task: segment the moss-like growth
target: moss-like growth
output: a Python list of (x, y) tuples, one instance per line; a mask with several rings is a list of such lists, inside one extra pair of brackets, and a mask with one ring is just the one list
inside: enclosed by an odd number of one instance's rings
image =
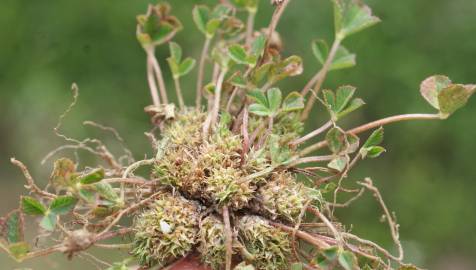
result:
[(187, 200), (182, 197), (164, 193), (158, 197), (149, 210), (144, 212), (137, 217), (133, 228), (135, 232), (134, 247), (131, 253), (138, 258), (141, 265), (150, 266), (158, 265), (164, 266), (176, 259), (180, 258), (190, 251), (197, 241), (199, 213), (199, 206), (194, 202)]
[(292, 223), (296, 223), (299, 216), (307, 203), (315, 202), (319, 200), (320, 195), (319, 191), (310, 188), (301, 183), (298, 183), (292, 174), (288, 173), (276, 173), (268, 183), (259, 189), (257, 197), (259, 202), (258, 209), (267, 216), (273, 219), (282, 219)]
[[(208, 205), (215, 204), (227, 204), (234, 209), (241, 209), (247, 206), (257, 188), (257, 184), (264, 179), (259, 177), (246, 181), (242, 179), (249, 175), (262, 170), (268, 166), (266, 160), (262, 158), (258, 152), (251, 150), (246, 156), (242, 155), (243, 142), (240, 136), (234, 134), (227, 129), (220, 129), (207, 140), (203, 140), (200, 136), (200, 128), (203, 123), (203, 117), (198, 117), (196, 112), (189, 112), (178, 116), (178, 123), (173, 122), (166, 130), (164, 140), (169, 140), (173, 143), (167, 147), (163, 159), (157, 160), (155, 173), (164, 183), (172, 185), (189, 197), (199, 200)], [(190, 139), (185, 139), (189, 135)]]
[(215, 216), (208, 216), (201, 221), (199, 235), (200, 235), (198, 251), (200, 252), (202, 261), (213, 269), (216, 270), (223, 269), (223, 265), (225, 264), (225, 257), (226, 253), (225, 246), (225, 236), (224, 231), (225, 231), (223, 222)]
[(253, 258), (253, 265), (259, 270), (273, 270), (288, 269), (289, 267), (288, 260), (291, 254), (291, 246), (288, 234), (270, 225), (263, 217), (246, 215), (242, 217), (238, 222), (239, 239)]

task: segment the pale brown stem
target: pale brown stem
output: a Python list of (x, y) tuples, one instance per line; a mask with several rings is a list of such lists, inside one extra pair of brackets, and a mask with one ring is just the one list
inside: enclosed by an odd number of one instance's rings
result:
[(152, 65), (155, 76), (159, 84), (159, 89), (162, 100), (164, 104), (168, 104), (168, 99), (165, 84), (160, 66), (155, 56), (154, 49), (154, 47), (149, 47), (145, 49), (147, 54), (148, 61), (150, 61), (151, 65)]
[[(306, 120), (308, 117), (316, 100), (317, 96), (317, 94), (321, 88), (324, 81), (337, 51), (340, 45), (341, 40), (336, 38), (334, 41), (328, 56), (321, 70), (317, 73), (318, 78), (315, 86), (314, 87), (314, 91), (313, 95), (310, 96), (305, 108), (301, 116), (301, 120)], [(307, 92), (303, 91), (303, 96), (305, 96), (309, 91), (310, 90), (305, 91)]]
[(317, 129), (302, 137), (295, 140), (290, 143), (291, 146), (295, 146), (300, 144), (314, 137), (319, 135), (324, 132), (329, 128), (331, 127), (333, 123), (332, 121), (329, 121), (324, 124), (324, 125)]
[(180, 83), (179, 78), (174, 78), (175, 90), (176, 88), (176, 94), (178, 99), (180, 110), (182, 110), (182, 112), (185, 108), (185, 105), (183, 97)]
[(292, 162), (289, 166), (291, 167), (296, 166), (300, 164), (315, 162), (319, 162), (330, 161), (336, 157), (333, 155), (325, 155), (323, 156), (316, 156), (306, 157), (300, 158)]
[(253, 35), (254, 26), (256, 11), (249, 11), (248, 14), (246, 32), (245, 43), (248, 48), (249, 46), (250, 48)]
[[(314, 246), (322, 250), (322, 249), (326, 249), (330, 247), (330, 245), (320, 239), (315, 237), (308, 233), (300, 230), (297, 230), (295, 233), (296, 236)], [(280, 223), (270, 221), (270, 224), (282, 230), (291, 234), (295, 231), (294, 228)]]
[(160, 100), (158, 92), (158, 89), (154, 77), (152, 64), (149, 58), (147, 58), (147, 78), (151, 95), (153, 103), (156, 107), (160, 106)]
[(232, 252), (233, 252), (232, 248), (233, 242), (232, 244), (233, 238), (232, 231), (231, 227), (230, 220), (229, 210), (227, 206), (223, 206), (223, 216), (225, 231), (225, 242), (226, 252), (225, 269), (227, 270), (231, 270), (232, 258)]
[(220, 72), (215, 89), (213, 106), (212, 110), (209, 114), (204, 124), (203, 132), (204, 134), (204, 138), (208, 137), (209, 129), (215, 125), (217, 121), (220, 105), (221, 93), (225, 76), (228, 70), (224, 69)]
[[(365, 124), (354, 128), (346, 132), (352, 134), (356, 135), (371, 129), (397, 122), (416, 120), (441, 120), (442, 118), (437, 114), (407, 114), (403, 115), (398, 115), (389, 117)], [(303, 156), (327, 146), (327, 141), (323, 140), (304, 149), (300, 152), (300, 156)]]
[(197, 81), (196, 90), (196, 100), (195, 105), (197, 110), (200, 110), (201, 108), (202, 89), (203, 85), (204, 73), (205, 63), (209, 49), (211, 41), (211, 40), (212, 39), (207, 37), (204, 44), (199, 62), (198, 71)]
[(54, 194), (52, 194), (41, 189), (36, 185), (34, 180), (27, 168), (21, 161), (14, 159), (16, 158), (11, 158), (10, 160), (12, 164), (18, 167), (22, 172), (28, 184), (24, 186), (32, 192), (36, 193), (41, 196), (51, 199), (58, 197)]

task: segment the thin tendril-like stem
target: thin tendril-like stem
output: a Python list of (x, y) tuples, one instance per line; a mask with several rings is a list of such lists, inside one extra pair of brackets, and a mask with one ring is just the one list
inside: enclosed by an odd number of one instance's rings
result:
[[(403, 115), (398, 115), (385, 118), (368, 123), (354, 128), (346, 132), (352, 134), (356, 135), (371, 129), (397, 122), (416, 120), (442, 120), (441, 116), (438, 114), (407, 114)], [(304, 149), (300, 152), (300, 156), (306, 155), (312, 152), (327, 146), (327, 141), (323, 140)]]
[(208, 53), (211, 41), (211, 38), (207, 37), (204, 44), (201, 54), (198, 68), (198, 72), (196, 88), (196, 98), (195, 105), (197, 110), (200, 110), (201, 104), (202, 95), (202, 91), (204, 75), (204, 71), (206, 58)]

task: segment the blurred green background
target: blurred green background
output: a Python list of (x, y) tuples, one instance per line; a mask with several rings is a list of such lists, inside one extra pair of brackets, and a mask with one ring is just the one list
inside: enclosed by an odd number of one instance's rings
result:
[[(80, 123), (86, 119), (116, 127), (126, 140), (137, 158), (151, 152), (143, 133), (151, 127), (143, 109), (150, 101), (145, 75), (145, 55), (135, 39), (135, 16), (146, 11), (147, 0), (128, 0), (104, 1), (92, 0), (74, 1), (70, 0), (54, 1), (2, 0), (0, 4), (0, 179), (0, 215), (18, 206), (18, 196), (24, 193), (22, 176), (8, 161), (13, 155), (27, 164), (39, 183), (46, 184), (51, 166), (50, 162), (43, 166), (39, 162), (48, 151), (63, 143), (51, 132), (58, 118), (71, 99), (70, 84), (76, 81), (80, 88), (79, 104), (68, 117), (63, 130), (69, 135), (79, 138), (105, 135)], [(474, 153), (476, 149), (476, 100), (470, 100), (469, 105), (446, 121), (402, 123), (387, 127), (384, 146), (389, 150), (380, 159), (363, 161), (350, 176), (350, 180), (358, 180), (370, 175), (384, 195), (390, 208), (396, 212), (401, 226), (401, 238), (406, 248), (408, 260), (430, 269), (476, 269), (476, 174)], [(369, 105), (342, 124), (347, 127), (393, 114), (433, 111), (419, 95), (418, 86), (423, 79), (434, 74), (448, 74), (455, 82), (476, 83), (476, 0), (411, 0), (389, 1), (367, 0), (376, 15), (384, 22), (345, 41), (345, 45), (357, 55), (357, 67), (331, 74), (324, 87), (332, 88), (344, 84), (358, 86), (358, 94)], [(319, 67), (312, 56), (309, 43), (315, 38), (332, 39), (332, 8), (329, 0), (296, 0), (291, 3), (278, 28), (284, 39), (285, 55), (296, 54), (304, 57), (305, 73), (280, 85), (287, 91), (300, 89)], [(392, 248), (387, 226), (378, 221), (380, 210), (368, 193), (349, 210), (336, 212), (342, 220), (353, 225), (353, 231)], [(198, 57), (203, 39), (191, 21), (191, 9), (194, 4), (213, 1), (170, 1), (186, 29), (176, 37), (187, 55)], [(95, 269), (77, 257), (69, 264), (61, 255), (17, 265), (4, 254), (0, 254), (0, 269), (30, 268), (35, 269)], [(271, 8), (267, 0), (262, 2), (256, 26), (265, 27), (271, 15)], [(182, 81), (189, 103), (194, 99), (194, 73)], [(166, 46), (157, 51), (166, 77), (170, 78), (165, 59), (169, 54)], [(307, 128), (317, 127), (327, 117), (321, 112), (315, 112)], [(171, 80), (167, 79), (169, 90), (173, 89)], [(106, 261), (114, 260), (105, 254)]]

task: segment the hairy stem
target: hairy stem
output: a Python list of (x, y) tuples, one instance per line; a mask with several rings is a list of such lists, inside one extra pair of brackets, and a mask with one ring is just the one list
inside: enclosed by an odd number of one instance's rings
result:
[[(403, 115), (398, 115), (385, 118), (356, 127), (346, 132), (348, 133), (356, 135), (371, 129), (397, 122), (416, 120), (442, 120), (441, 116), (438, 114), (407, 114)], [(304, 156), (312, 152), (320, 149), (327, 146), (327, 141), (323, 140), (304, 149), (300, 152), (300, 156)]]
[(196, 100), (195, 105), (197, 110), (200, 110), (201, 106), (202, 91), (204, 75), (204, 71), (206, 58), (208, 53), (211, 41), (211, 38), (207, 37), (204, 44), (201, 54), (199, 62), (196, 89)]
[(147, 78), (151, 95), (152, 99), (154, 105), (158, 107), (159, 106), (161, 102), (159, 97), (157, 85), (154, 76), (152, 63), (149, 57), (147, 57)]
[(224, 69), (220, 72), (215, 89), (213, 105), (212, 111), (209, 114), (204, 124), (203, 132), (205, 138), (208, 137), (209, 129), (215, 125), (217, 121), (220, 105), (221, 93), (224, 80), (227, 71), (228, 70)]
[[(317, 79), (316, 78), (316, 83), (314, 87), (314, 91), (313, 95), (311, 95), (301, 116), (301, 120), (303, 121), (307, 119), (317, 98), (317, 94), (321, 88), (323, 83), (324, 82), (330, 67), (337, 51), (340, 45), (341, 39), (336, 38), (334, 41), (328, 56), (322, 68), (316, 75)], [(305, 97), (310, 90), (310, 88), (305, 88), (302, 92), (303, 97), (304, 95)]]

